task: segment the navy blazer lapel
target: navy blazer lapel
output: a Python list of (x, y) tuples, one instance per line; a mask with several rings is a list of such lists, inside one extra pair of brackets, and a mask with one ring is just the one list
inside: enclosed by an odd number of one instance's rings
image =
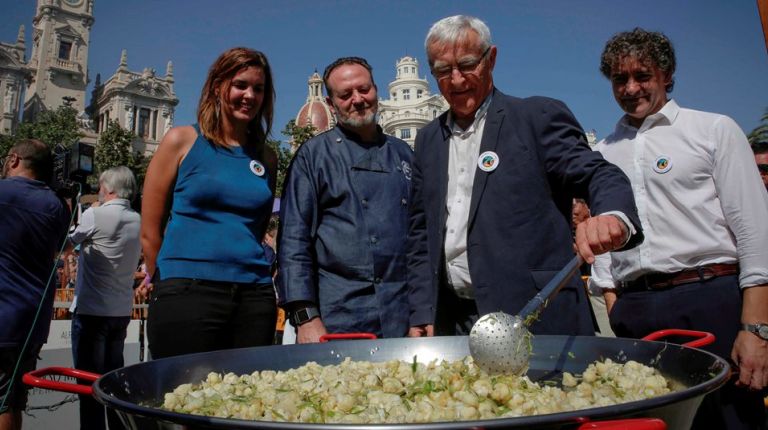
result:
[[(499, 101), (503, 94), (494, 89), (492, 99), (488, 109), (480, 147), (479, 154), (482, 154), (488, 151), (495, 151), (500, 137), (501, 128), (505, 115), (503, 107)], [(477, 167), (475, 172), (468, 223), (468, 231), (471, 229), (475, 215), (484, 191), (488, 177), (496, 171), (486, 172)]]
[[(451, 134), (447, 127), (446, 123), (448, 114), (446, 113), (439, 118), (439, 132), (442, 139), (438, 142), (437, 155), (437, 164), (436, 168), (439, 173), (438, 180), (439, 188), (437, 196), (439, 196), (438, 205), (437, 207), (440, 212), (439, 221), (441, 235), (442, 235), (447, 218), (447, 206), (446, 202), (447, 198), (449, 158), (449, 141)], [(441, 236), (440, 243), (443, 244), (443, 239)]]

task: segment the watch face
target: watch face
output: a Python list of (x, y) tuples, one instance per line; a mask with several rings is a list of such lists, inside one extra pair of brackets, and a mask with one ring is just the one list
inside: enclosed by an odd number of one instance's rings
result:
[(758, 326), (758, 330), (757, 332), (758, 336), (762, 338), (763, 339), (768, 340), (768, 325), (764, 324)]
[(302, 308), (296, 310), (290, 314), (291, 322), (296, 326), (301, 325), (309, 321), (314, 318), (319, 316), (318, 308), (311, 307), (309, 308)]
[(300, 309), (295, 313), (295, 317), (298, 322), (302, 322), (302, 323), (308, 320), (309, 319), (309, 315), (308, 314), (307, 309)]

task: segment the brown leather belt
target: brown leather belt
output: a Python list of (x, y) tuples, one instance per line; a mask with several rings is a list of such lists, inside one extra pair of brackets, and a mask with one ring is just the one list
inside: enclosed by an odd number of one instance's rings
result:
[(712, 264), (672, 273), (651, 273), (644, 275), (637, 279), (632, 281), (620, 282), (618, 293), (622, 293), (634, 291), (641, 291), (662, 290), (689, 283), (706, 281), (717, 277), (738, 274), (740, 269), (738, 264)]

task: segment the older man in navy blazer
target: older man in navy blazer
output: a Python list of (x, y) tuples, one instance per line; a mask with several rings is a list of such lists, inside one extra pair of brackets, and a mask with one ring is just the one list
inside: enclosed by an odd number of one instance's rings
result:
[[(410, 221), (408, 260), (409, 274), (410, 336), (467, 334), (479, 315), (500, 310), (514, 315), (575, 255), (570, 218), (572, 197), (586, 198), (594, 216), (576, 227), (576, 250), (590, 264), (596, 254), (631, 247), (643, 240), (630, 183), (622, 172), (589, 148), (580, 125), (561, 101), (540, 97), (521, 99), (505, 95), (494, 87), (492, 74), (497, 53), (487, 26), (475, 17), (453, 16), (434, 23), (425, 42), (430, 69), (451, 109), (420, 130), (416, 141)], [(573, 279), (550, 304), (531, 328), (537, 334), (593, 335), (594, 329), (587, 298), (579, 279)]]

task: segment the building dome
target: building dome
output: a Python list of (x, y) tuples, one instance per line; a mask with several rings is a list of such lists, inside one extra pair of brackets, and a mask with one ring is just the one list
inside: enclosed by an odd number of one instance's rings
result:
[(379, 99), (379, 122), (385, 133), (398, 137), (413, 146), (418, 130), (434, 119), (448, 108), (448, 104), (440, 94), (431, 94), (427, 78), (419, 76), (419, 62), (415, 57), (405, 56), (395, 62), (396, 75), (395, 80), (388, 84), (388, 99)]
[(315, 71), (308, 81), (308, 95), (307, 100), (304, 105), (300, 108), (295, 121), (296, 125), (303, 127), (310, 124), (314, 126), (317, 134), (333, 127), (335, 122), (332, 114), (322, 95), (322, 79), (319, 74)]

